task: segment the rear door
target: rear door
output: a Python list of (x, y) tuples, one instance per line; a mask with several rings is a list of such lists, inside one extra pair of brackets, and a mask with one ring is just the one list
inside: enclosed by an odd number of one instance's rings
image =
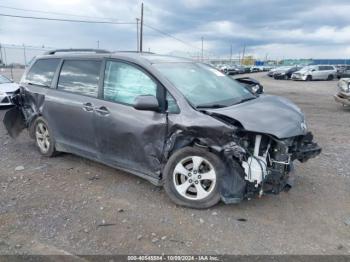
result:
[(62, 63), (60, 72), (56, 80), (57, 85), (57, 89), (50, 89), (48, 94), (50, 99), (46, 109), (46, 116), (53, 131), (56, 139), (60, 146), (59, 150), (72, 152), (92, 158), (97, 158), (97, 149), (95, 135), (94, 116), (94, 105), (97, 101), (100, 79), (102, 60), (96, 59), (65, 59)]
[(326, 68), (326, 75), (325, 79), (328, 79), (328, 77), (333, 76), (333, 78), (334, 78), (337, 71), (335, 67), (333, 66), (325, 66)]
[(132, 171), (132, 170), (153, 176), (157, 176), (156, 172), (160, 170), (160, 165), (166, 133), (166, 115), (160, 108), (160, 112), (136, 110), (133, 106), (135, 98), (140, 95), (151, 95), (156, 96), (162, 108), (164, 104), (164, 89), (155, 78), (142, 68), (134, 64), (128, 62), (117, 60), (107, 60), (105, 67), (105, 72), (102, 93), (102, 100), (97, 104), (96, 113), (96, 130), (99, 143), (99, 150), (103, 161)]

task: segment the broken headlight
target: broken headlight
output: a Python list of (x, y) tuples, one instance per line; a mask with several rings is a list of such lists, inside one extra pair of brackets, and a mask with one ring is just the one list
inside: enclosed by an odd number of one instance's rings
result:
[(252, 87), (252, 91), (255, 93), (259, 90), (260, 86), (259, 85), (255, 85)]

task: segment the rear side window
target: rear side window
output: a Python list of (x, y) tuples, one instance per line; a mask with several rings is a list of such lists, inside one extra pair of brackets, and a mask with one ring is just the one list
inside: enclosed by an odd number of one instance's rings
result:
[(127, 63), (119, 62), (108, 61), (106, 65), (105, 73), (104, 86), (104, 99), (109, 101), (122, 103), (124, 104), (133, 105), (136, 97), (142, 95), (150, 95), (157, 96), (157, 84), (145, 73), (139, 69)]
[(50, 86), (58, 65), (60, 61), (60, 59), (56, 59), (52, 58), (54, 59), (45, 59), (37, 60), (31, 68), (26, 76), (25, 81), (25, 82), (29, 83), (46, 87), (50, 87)]
[(331, 66), (319, 66), (319, 70), (322, 71), (330, 70), (334, 70), (335, 69)]
[(93, 97), (98, 97), (98, 87), (101, 64), (101, 61), (91, 60), (66, 60), (63, 64), (60, 74), (58, 84), (58, 89), (61, 90)]

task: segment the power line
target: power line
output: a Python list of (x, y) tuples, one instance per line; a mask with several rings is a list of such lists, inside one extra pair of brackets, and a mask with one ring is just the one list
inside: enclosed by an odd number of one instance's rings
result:
[(188, 43), (168, 33), (154, 27), (144, 23), (144, 26), (149, 28), (159, 33), (174, 39), (175, 40), (176, 40), (192, 48), (200, 50), (200, 48), (191, 44)]
[(53, 12), (41, 10), (35, 9), (28, 9), (13, 7), (8, 6), (0, 5), (0, 8), (10, 9), (14, 10), (25, 11), (31, 12), (42, 13), (58, 15), (62, 15), (76, 17), (81, 17), (97, 19), (106, 19), (114, 21), (116, 21), (116, 19), (105, 17), (97, 17), (93, 16), (79, 15), (65, 13), (57, 12)]
[[(0, 8), (4, 8), (16, 10), (34, 12), (61, 15), (91, 18), (98, 19), (111, 20), (109, 21), (104, 21), (82, 20), (69, 19), (57, 18), (42, 17), (30, 16), (16, 15), (6, 14), (0, 13), (0, 16), (29, 19), (42, 20), (56, 21), (67, 22), (86, 23), (105, 24), (123, 24), (127, 25), (136, 24), (135, 22), (117, 22), (115, 19), (111, 18), (96, 17), (92, 16), (75, 15), (64, 13), (56, 12), (52, 12), (34, 9), (27, 9), (0, 5)], [(184, 44), (185, 45), (197, 50), (201, 50), (202, 49), (198, 47), (188, 43), (168, 33), (147, 24), (144, 24), (144, 26), (149, 28), (159, 33), (169, 37)], [(204, 51), (208, 53), (210, 52), (206, 50), (205, 50)]]
[(132, 25), (136, 23), (134, 22), (120, 22), (104, 21), (100, 21), (84, 20), (66, 19), (53, 18), (45, 17), (24, 16), (18, 15), (13, 15), (0, 13), (0, 16), (18, 18), (30, 19), (41, 20), (45, 20), (56, 21), (67, 22), (86, 23), (105, 24), (119, 24)]
[[(43, 20), (56, 21), (67, 22), (88, 23), (109, 24), (137, 24), (134, 22), (122, 22), (102, 21), (83, 20), (67, 19), (52, 18), (46, 17), (39, 17), (29, 16), (13, 15), (0, 13), (0, 17), (1, 16), (16, 18), (21, 18), (28, 19)], [(143, 25), (161, 34), (165, 35), (174, 39), (186, 45), (196, 49), (200, 49), (199, 48), (192, 45), (168, 33), (154, 27), (147, 24)]]
[[(35, 9), (28, 9), (13, 7), (8, 6), (0, 5), (0, 7), (10, 9), (16, 10), (33, 12), (60, 15), (72, 16), (81, 17), (91, 18), (98, 19), (107, 19), (113, 21), (115, 21), (115, 19), (111, 18), (106, 18), (90, 16), (76, 15), (69, 14), (65, 13), (57, 12), (52, 12)], [(152, 26), (144, 24), (144, 26), (145, 26), (161, 34), (165, 35), (186, 45), (192, 48), (200, 50), (199, 49), (201, 48), (192, 45), (170, 34)]]

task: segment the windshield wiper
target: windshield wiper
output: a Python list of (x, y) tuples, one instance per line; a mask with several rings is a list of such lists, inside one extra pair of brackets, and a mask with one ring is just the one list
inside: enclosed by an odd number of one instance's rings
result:
[(242, 99), (238, 102), (236, 104), (244, 103), (244, 102), (258, 98), (256, 97), (249, 97), (251, 98), (246, 98)]
[(197, 108), (220, 108), (227, 107), (227, 105), (219, 104), (202, 104), (204, 105), (199, 105), (195, 107)]
[(43, 87), (50, 88), (50, 86), (42, 84), (35, 83), (31, 82), (27, 82), (28, 85), (39, 86)]

